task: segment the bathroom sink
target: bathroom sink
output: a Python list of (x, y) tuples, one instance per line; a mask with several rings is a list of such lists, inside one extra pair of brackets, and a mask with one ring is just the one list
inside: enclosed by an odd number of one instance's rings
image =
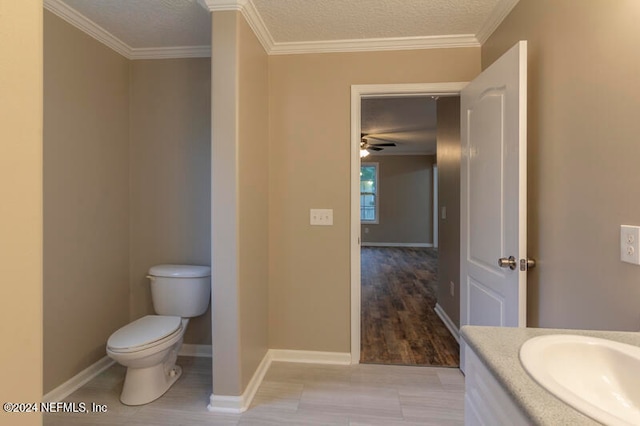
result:
[(625, 344), (604, 339), (585, 336), (556, 334), (531, 338), (523, 344), (520, 350), (520, 360), (525, 369), (541, 386), (566, 403), (584, 414), (606, 425), (640, 425), (640, 347)]

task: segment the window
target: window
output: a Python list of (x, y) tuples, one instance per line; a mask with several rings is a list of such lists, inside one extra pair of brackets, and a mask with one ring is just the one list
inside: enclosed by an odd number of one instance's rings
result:
[(360, 176), (360, 198), (361, 220), (362, 223), (378, 223), (378, 163), (367, 163), (361, 165)]

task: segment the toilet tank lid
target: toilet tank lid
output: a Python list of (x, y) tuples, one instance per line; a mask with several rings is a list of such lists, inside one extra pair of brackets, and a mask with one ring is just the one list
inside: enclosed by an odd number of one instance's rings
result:
[(211, 275), (211, 269), (209, 266), (189, 265), (184, 265), (165, 264), (153, 266), (149, 269), (149, 275), (153, 276), (162, 277), (191, 278), (206, 277)]

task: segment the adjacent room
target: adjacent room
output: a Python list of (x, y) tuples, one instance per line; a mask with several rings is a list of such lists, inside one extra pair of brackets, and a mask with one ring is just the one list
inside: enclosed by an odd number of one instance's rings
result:
[[(437, 313), (439, 288), (438, 268), (440, 251), (438, 241), (449, 236), (438, 233), (438, 175), (437, 158), (438, 134), (444, 138), (449, 110), (438, 111), (439, 96), (426, 95), (407, 97), (366, 97), (361, 102), (361, 233), (361, 271), (362, 291), (361, 312), (362, 322), (360, 363), (458, 367), (459, 345)], [(451, 122), (456, 122), (459, 114), (454, 110)], [(459, 126), (454, 126), (450, 133), (459, 133)], [(457, 253), (444, 253), (444, 259)], [(438, 131), (438, 119), (442, 128)]]

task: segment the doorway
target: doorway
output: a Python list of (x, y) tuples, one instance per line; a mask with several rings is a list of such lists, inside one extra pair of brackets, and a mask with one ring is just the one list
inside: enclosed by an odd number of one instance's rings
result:
[[(384, 325), (380, 323), (366, 323), (372, 316), (368, 305), (371, 301), (372, 282), (380, 283), (381, 277), (392, 286), (377, 285), (384, 292), (394, 287), (398, 292), (389, 296), (386, 305), (393, 304), (392, 299), (403, 306), (400, 316), (408, 320), (413, 316), (426, 320), (435, 319), (442, 327), (441, 314), (428, 305), (436, 300), (434, 288), (437, 271), (437, 253), (432, 244), (410, 244), (418, 247), (404, 247), (400, 244), (382, 244), (383, 247), (365, 247), (363, 238), (366, 227), (361, 235), (360, 144), (365, 130), (362, 126), (362, 99), (457, 96), (466, 83), (445, 83), (440, 84), (382, 85), (352, 86), (352, 160), (351, 247), (351, 345), (352, 363), (367, 362), (420, 365), (452, 365), (452, 360), (421, 346), (421, 343), (438, 344), (424, 335), (424, 328), (404, 326), (399, 316)], [(393, 350), (394, 354), (385, 353), (377, 348), (378, 354), (365, 353), (365, 342), (370, 342), (371, 332), (387, 334), (390, 342), (398, 337), (413, 335), (413, 344), (406, 340)], [(450, 318), (439, 334), (445, 340), (457, 335), (457, 330)], [(389, 317), (386, 313), (374, 312), (373, 317)], [(436, 219), (436, 205), (430, 205), (434, 214), (432, 218)], [(363, 293), (362, 285), (370, 284)], [(403, 292), (406, 303), (400, 300)], [(408, 305), (419, 310), (406, 309)], [(415, 352), (407, 351), (413, 345)], [(373, 144), (381, 141), (374, 139)], [(402, 135), (390, 135), (397, 138)], [(430, 164), (429, 173), (433, 173)], [(433, 242), (433, 233), (429, 238)], [(421, 342), (420, 337), (426, 337)], [(425, 309), (420, 308), (426, 304)]]

